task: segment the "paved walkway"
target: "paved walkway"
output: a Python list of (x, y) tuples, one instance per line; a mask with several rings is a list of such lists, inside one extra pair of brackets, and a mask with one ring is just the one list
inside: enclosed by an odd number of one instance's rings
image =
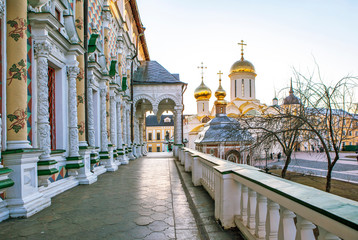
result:
[(191, 240), (200, 239), (198, 229), (183, 189), (172, 157), (152, 154), (147, 157), (132, 161), (127, 165), (120, 166), (118, 171), (99, 176), (98, 182), (88, 186), (79, 186), (59, 195), (52, 199), (52, 205), (44, 210), (27, 219), (10, 219), (0, 223), (0, 239), (118, 239), (122, 240), (147, 239), (159, 240), (164, 239), (182, 239)]

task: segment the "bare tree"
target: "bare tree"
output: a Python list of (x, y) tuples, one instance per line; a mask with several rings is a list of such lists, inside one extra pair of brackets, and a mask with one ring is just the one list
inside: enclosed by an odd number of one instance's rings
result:
[(285, 178), (288, 167), (291, 161), (291, 156), (298, 142), (301, 131), (300, 129), (303, 127), (304, 123), (298, 118), (292, 118), (291, 115), (296, 114), (300, 114), (300, 108), (299, 104), (294, 106), (275, 106), (267, 110), (266, 114), (257, 117), (251, 118), (247, 118), (243, 119), (244, 125), (243, 123), (244, 128), (251, 130), (255, 136), (255, 143), (250, 147), (260, 149), (264, 146), (271, 146), (278, 144), (280, 145), (284, 154), (286, 158), (284, 159), (285, 163), (281, 173), (281, 177)]
[[(296, 92), (301, 101), (302, 107), (302, 114), (289, 116), (300, 120), (306, 124), (302, 129), (306, 134), (306, 136), (312, 136), (308, 133), (314, 133), (314, 138), (319, 140), (326, 155), (327, 159), (326, 191), (330, 193), (331, 187), (332, 170), (339, 159), (339, 154), (342, 147), (342, 143), (346, 140), (351, 137), (349, 133), (356, 127), (357, 115), (357, 108), (354, 102), (355, 97), (354, 94), (357, 89), (357, 77), (348, 76), (341, 79), (335, 84), (329, 85), (322, 80), (318, 66), (317, 69), (317, 74), (312, 73), (308, 77), (296, 71), (295, 72), (297, 85)], [(334, 154), (329, 153), (332, 149)]]

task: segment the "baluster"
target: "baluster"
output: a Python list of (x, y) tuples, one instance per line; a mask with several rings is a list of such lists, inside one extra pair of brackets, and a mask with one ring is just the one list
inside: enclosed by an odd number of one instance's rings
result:
[(294, 240), (296, 235), (296, 228), (295, 224), (294, 219), (296, 216), (293, 212), (289, 210), (282, 207), (281, 206), (280, 215), (279, 235), (279, 239), (283, 239)]
[(269, 200), (268, 204), (268, 208), (266, 222), (266, 238), (270, 240), (277, 240), (278, 238), (278, 232), (280, 216), (279, 211), (280, 207), (279, 204), (276, 203), (270, 200)]
[(247, 214), (248, 196), (248, 188), (246, 186), (242, 185), (241, 189), (242, 191), (241, 198), (241, 221), (243, 222), (244, 226), (247, 226), (247, 222), (248, 218)]
[(235, 215), (237, 215), (239, 218), (240, 220), (241, 216), (241, 198), (242, 200), (241, 194), (242, 196), (241, 187), (242, 185), (238, 182), (234, 182), (236, 183), (237, 193), (238, 193), (237, 200), (235, 204), (235, 209), (234, 207)]
[(251, 189), (249, 191), (248, 211), (248, 228), (251, 230), (255, 230), (256, 222), (255, 223), (256, 209), (256, 201), (257, 196), (256, 192)]
[(300, 216), (297, 216), (297, 229), (296, 240), (315, 240), (315, 237), (313, 231), (316, 227), (313, 223), (305, 219)]
[(256, 224), (255, 235), (260, 239), (264, 239), (266, 234), (266, 228), (265, 223), (266, 225), (267, 207), (267, 198), (264, 196), (260, 194), (258, 194), (257, 198), (256, 217)]
[(318, 227), (319, 231), (319, 233), (318, 240), (340, 240), (340, 238), (333, 234), (320, 227)]

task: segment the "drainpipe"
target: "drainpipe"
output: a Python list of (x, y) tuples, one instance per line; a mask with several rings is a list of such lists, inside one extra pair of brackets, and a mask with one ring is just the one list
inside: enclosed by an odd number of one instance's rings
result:
[[(85, 90), (84, 94), (85, 102), (87, 102), (87, 98), (88, 78), (88, 0), (84, 0), (84, 45), (85, 52), (84, 55), (84, 68), (85, 80), (84, 84), (85, 86)], [(88, 113), (87, 104), (85, 104), (85, 117), (86, 121), (85, 122), (86, 138), (87, 144), (88, 142), (88, 121), (87, 116), (88, 118)]]
[(143, 26), (142, 31), (144, 31), (137, 36), (137, 37), (135, 53), (133, 57), (131, 59), (131, 76), (130, 80), (131, 92), (131, 98), (130, 98), (132, 103), (131, 104), (131, 120), (130, 118), (131, 126), (131, 141), (133, 144), (134, 138), (134, 119), (133, 112), (134, 108), (133, 97), (133, 75), (134, 75), (133, 71), (134, 59), (137, 57), (138, 53), (138, 47), (139, 37), (145, 34), (144, 33), (145, 28)]

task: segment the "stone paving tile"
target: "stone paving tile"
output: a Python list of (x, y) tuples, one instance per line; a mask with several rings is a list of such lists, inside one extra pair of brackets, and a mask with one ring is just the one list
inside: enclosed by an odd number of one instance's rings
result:
[(176, 168), (173, 157), (161, 158), (154, 155), (132, 161), (127, 165), (121, 165), (118, 171), (98, 176), (98, 182), (88, 186), (78, 186), (59, 195), (52, 199), (52, 206), (27, 219), (10, 219), (0, 223), (0, 239), (113, 239), (127, 240), (142, 239), (154, 240), (169, 239), (200, 239), (195, 220), (192, 214)]

